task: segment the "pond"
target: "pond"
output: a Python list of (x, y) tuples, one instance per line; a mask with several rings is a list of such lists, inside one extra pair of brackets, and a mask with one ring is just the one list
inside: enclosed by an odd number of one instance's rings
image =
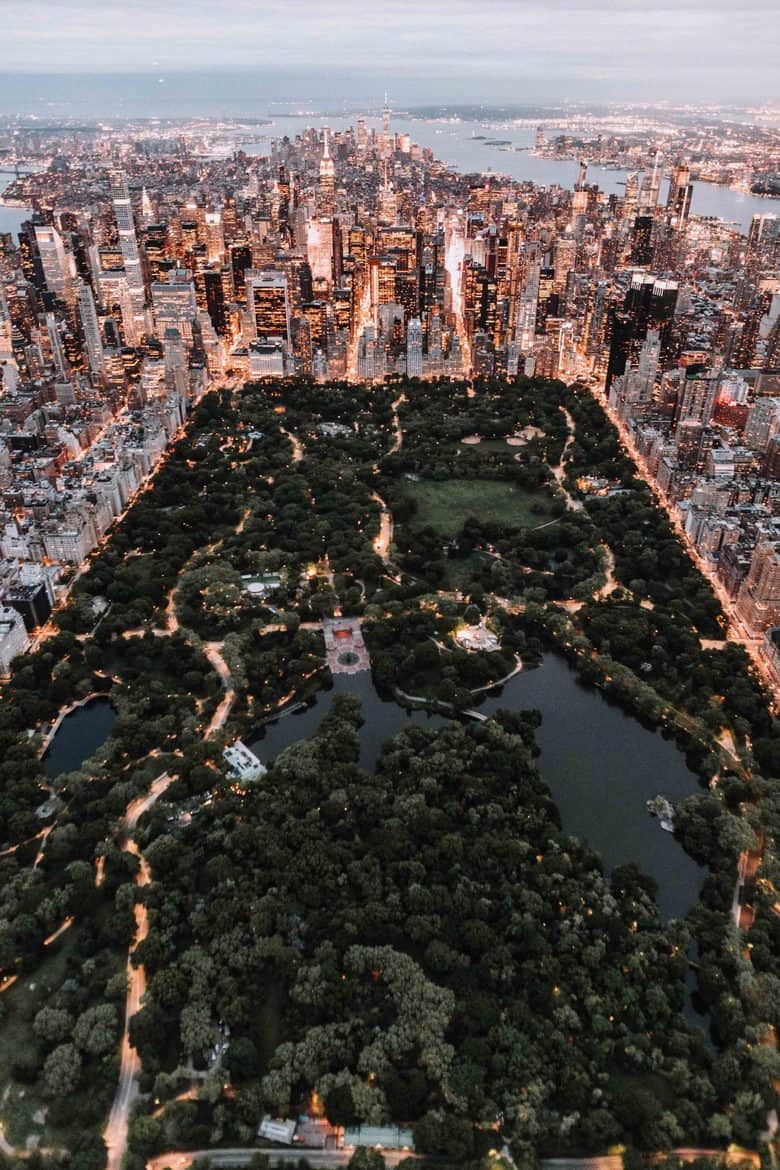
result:
[(117, 717), (117, 712), (108, 699), (99, 697), (72, 711), (64, 718), (43, 758), (46, 773), (51, 780), (60, 774), (76, 770), (105, 742)]
[[(584, 686), (568, 663), (558, 655), (548, 653), (539, 668), (520, 673), (500, 691), (484, 699), (478, 708), (487, 715), (503, 707), (512, 710), (537, 707), (543, 718), (536, 737), (541, 751), (537, 764), (559, 808), (564, 829), (585, 840), (602, 854), (607, 869), (631, 861), (658, 883), (658, 904), (665, 918), (682, 917), (697, 898), (705, 873), (683, 850), (671, 834), (664, 832), (646, 809), (646, 801), (663, 792), (673, 803), (698, 790), (698, 780), (675, 743), (648, 729), (605, 699), (600, 691)], [(443, 725), (445, 717), (418, 710), (410, 712), (378, 695), (368, 672), (336, 676), (332, 690), (321, 692), (312, 705), (266, 725), (251, 747), (264, 762), (270, 762), (283, 748), (314, 733), (338, 694), (350, 692), (362, 700), (365, 723), (360, 733), (360, 765), (372, 770), (384, 743), (411, 721), (431, 728)]]

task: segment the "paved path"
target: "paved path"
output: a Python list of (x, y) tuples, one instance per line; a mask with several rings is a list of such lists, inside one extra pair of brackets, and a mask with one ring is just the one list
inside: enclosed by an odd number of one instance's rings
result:
[(568, 450), (575, 439), (575, 429), (576, 425), (572, 416), (566, 408), (560, 407), (566, 418), (568, 433), (562, 452), (560, 460), (557, 466), (551, 469), (558, 486), (565, 498), (569, 507), (574, 511), (580, 512), (584, 510), (584, 506), (582, 502), (571, 495), (564, 483), (566, 471), (565, 459)]
[[(120, 1073), (118, 1087), (103, 1137), (108, 1149), (107, 1170), (119, 1170), (126, 1150), (130, 1110), (138, 1090), (140, 1059), (129, 1039), (129, 1022), (140, 1009), (146, 985), (143, 966), (134, 967), (131, 960), (133, 952), (148, 933), (148, 918), (145, 904), (141, 902), (135, 905), (136, 935), (128, 955), (127, 968), (128, 988), (125, 1011), (125, 1023), (120, 1052)], [(174, 780), (166, 772), (154, 781), (147, 793), (134, 799), (127, 808), (123, 823), (127, 833), (123, 848), (139, 857), (140, 864), (135, 883), (141, 888), (150, 882), (149, 868), (131, 835), (141, 818), (146, 813)], [(236, 697), (229, 669), (221, 653), (222, 643), (204, 643), (204, 652), (210, 664), (219, 675), (225, 689), (225, 694), (204, 733), (205, 740), (224, 727)], [(173, 589), (166, 612), (168, 632), (179, 628), (175, 613)]]
[[(157, 1156), (146, 1162), (147, 1170), (183, 1170), (197, 1160), (208, 1158), (214, 1167), (240, 1167), (248, 1165), (258, 1152), (267, 1153), (272, 1165), (289, 1163), (295, 1165), (303, 1157), (314, 1167), (332, 1167), (347, 1166), (355, 1150), (318, 1150), (300, 1146), (292, 1149), (275, 1147), (264, 1148), (209, 1149), (194, 1151), (175, 1151)], [(395, 1167), (404, 1159), (417, 1156), (407, 1150), (382, 1150), (386, 1167)]]
[(611, 548), (603, 542), (600, 546), (605, 558), (604, 575), (605, 573), (605, 584), (594, 592), (594, 600), (603, 600), (610, 596), (616, 589), (620, 587), (620, 583), (615, 576), (615, 558)]
[[(120, 1071), (118, 1087), (103, 1136), (108, 1150), (107, 1165), (108, 1170), (119, 1170), (127, 1142), (130, 1108), (138, 1090), (137, 1080), (140, 1069), (140, 1057), (130, 1042), (129, 1033), (130, 1020), (140, 1009), (146, 985), (145, 974), (142, 966), (134, 967), (130, 958), (138, 945), (148, 935), (148, 915), (144, 903), (135, 903), (136, 936), (128, 954), (127, 969), (128, 990), (126, 1000), (124, 1029), (120, 1052)], [(140, 864), (135, 883), (140, 887), (147, 885), (150, 880), (149, 866), (141, 856), (135, 841), (127, 840), (123, 848), (139, 857)]]
[(296, 463), (301, 462), (303, 458), (303, 448), (297, 436), (291, 432), (280, 426), (281, 433), (290, 441), (293, 451), (293, 462)]
[[(137, 1081), (140, 1070), (140, 1059), (129, 1038), (129, 1024), (132, 1017), (140, 1008), (146, 985), (145, 972), (142, 966), (134, 967), (131, 960), (133, 952), (148, 933), (148, 916), (144, 902), (137, 902), (134, 908), (136, 927), (136, 934), (128, 955), (127, 970), (128, 989), (126, 999), (124, 1028), (120, 1051), (120, 1070), (118, 1087), (103, 1135), (108, 1149), (107, 1170), (120, 1170), (121, 1162), (126, 1148), (130, 1108), (138, 1090)], [(127, 807), (123, 823), (129, 835), (135, 829), (142, 815), (150, 809), (174, 780), (165, 772), (155, 780), (147, 793), (134, 799)], [(150, 882), (150, 870), (132, 837), (128, 835), (123, 848), (139, 857), (140, 865), (135, 881), (139, 889)]]
[(393, 417), (394, 438), (393, 442), (388, 450), (387, 454), (393, 454), (400, 450), (403, 443), (403, 431), (399, 418), (398, 409), (402, 403), (406, 402), (406, 397), (403, 393), (392, 403)]
[(236, 695), (229, 669), (221, 653), (223, 643), (212, 642), (204, 644), (204, 650), (209, 662), (219, 675), (225, 689), (225, 695), (205, 731), (204, 738), (208, 739), (217, 731), (223, 727), (232, 708)]
[[(193, 1161), (208, 1158), (214, 1167), (239, 1167), (248, 1165), (256, 1153), (265, 1152), (273, 1164), (295, 1163), (303, 1156), (314, 1167), (335, 1167), (347, 1165), (354, 1150), (320, 1150), (301, 1147), (293, 1148), (268, 1147), (260, 1151), (256, 1148), (211, 1149), (192, 1151), (174, 1151), (151, 1158), (146, 1164), (147, 1170), (186, 1170)], [(729, 1165), (738, 1166), (746, 1161), (759, 1168), (760, 1160), (756, 1152), (732, 1147), (727, 1151), (705, 1148), (682, 1148), (651, 1156), (651, 1160), (664, 1161), (674, 1156), (685, 1163), (701, 1157), (716, 1158)], [(621, 1155), (602, 1155), (604, 1156), (540, 1159), (541, 1170), (622, 1170), (623, 1160)], [(394, 1167), (406, 1158), (419, 1157), (410, 1151), (381, 1150), (387, 1167)]]
[(394, 529), (393, 516), (384, 499), (378, 493), (372, 492), (372, 498), (380, 507), (380, 530), (373, 544), (374, 550), (387, 567), (389, 563), (389, 550), (393, 539)]

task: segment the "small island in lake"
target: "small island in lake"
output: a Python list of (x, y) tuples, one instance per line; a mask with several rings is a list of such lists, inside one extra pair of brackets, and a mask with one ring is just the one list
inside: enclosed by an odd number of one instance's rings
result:
[(674, 807), (670, 801), (662, 795), (659, 795), (654, 798), (646, 802), (646, 806), (651, 815), (656, 816), (659, 820), (660, 825), (662, 829), (670, 833), (674, 831)]

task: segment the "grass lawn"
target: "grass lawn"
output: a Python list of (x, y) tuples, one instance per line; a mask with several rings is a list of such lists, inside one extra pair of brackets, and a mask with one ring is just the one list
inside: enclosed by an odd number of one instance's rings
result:
[(269, 980), (258, 992), (255, 1020), (252, 1034), (258, 1053), (258, 1063), (261, 1076), (268, 1072), (271, 1060), (277, 1047), (283, 1038), (281, 1025), (283, 1005), (283, 993), (279, 982)]
[(484, 554), (472, 553), (465, 557), (446, 560), (447, 579), (447, 588), (454, 590), (460, 590), (465, 588), (471, 581), (474, 575), (488, 561)]
[(528, 492), (506, 480), (451, 479), (443, 481), (423, 480), (406, 482), (403, 489), (417, 500), (418, 510), (413, 523), (422, 526), (430, 526), (445, 536), (455, 536), (461, 530), (466, 519), (471, 516), (483, 521), (492, 521), (510, 525), (534, 527), (552, 518), (552, 498), (547, 492)]

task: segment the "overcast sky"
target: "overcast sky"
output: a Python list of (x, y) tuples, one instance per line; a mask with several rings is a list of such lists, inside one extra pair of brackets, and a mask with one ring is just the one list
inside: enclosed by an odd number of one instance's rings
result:
[(550, 96), (551, 85), (567, 86), (571, 97), (599, 96), (746, 101), (780, 96), (777, 74), (780, 57), (780, 0), (374, 0), (104, 0), (0, 0), (0, 72), (172, 71), (204, 68), (269, 66), (321, 70), (352, 68), (387, 78), (429, 78), (470, 102), (485, 97), (523, 100)]

